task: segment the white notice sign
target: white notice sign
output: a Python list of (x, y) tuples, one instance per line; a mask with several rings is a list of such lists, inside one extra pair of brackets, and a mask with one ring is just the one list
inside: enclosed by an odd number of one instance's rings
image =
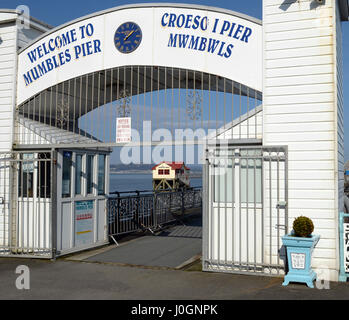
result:
[(75, 202), (75, 246), (79, 246), (88, 244), (93, 243), (93, 223), (94, 207), (94, 203), (93, 199), (88, 201), (79, 201)]
[(294, 269), (305, 269), (305, 254), (301, 253), (291, 253), (291, 257), (292, 267)]
[(344, 258), (344, 262), (345, 272), (348, 273), (349, 271), (349, 223), (344, 223)]
[(131, 118), (129, 117), (125, 117), (123, 118), (117, 118), (116, 121), (116, 142), (119, 143), (124, 143), (131, 142)]

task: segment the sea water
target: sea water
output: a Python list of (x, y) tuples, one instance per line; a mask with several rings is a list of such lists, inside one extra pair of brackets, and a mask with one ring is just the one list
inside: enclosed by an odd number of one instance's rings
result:
[[(110, 192), (114, 192), (116, 191), (120, 192), (129, 191), (133, 191), (137, 190), (139, 191), (152, 190), (152, 174), (139, 174), (134, 173), (130, 174), (110, 174)], [(190, 179), (190, 187), (202, 187), (202, 177), (194, 177)]]

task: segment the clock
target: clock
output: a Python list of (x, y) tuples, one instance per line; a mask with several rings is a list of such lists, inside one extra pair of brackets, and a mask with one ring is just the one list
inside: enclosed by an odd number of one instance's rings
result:
[(130, 53), (136, 50), (140, 44), (142, 39), (142, 32), (140, 28), (136, 23), (132, 22), (126, 22), (119, 26), (115, 33), (114, 40), (115, 45), (117, 49), (118, 50), (122, 53)]

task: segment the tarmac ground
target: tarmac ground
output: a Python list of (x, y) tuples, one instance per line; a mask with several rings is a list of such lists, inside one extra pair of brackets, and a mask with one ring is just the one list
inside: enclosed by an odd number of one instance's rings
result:
[[(349, 300), (349, 283), (329, 282), (329, 289), (309, 288), (304, 284), (292, 283), (286, 287), (282, 286), (283, 277), (273, 277), (220, 273), (202, 272), (200, 268), (201, 240), (201, 225), (199, 221), (194, 219), (191, 223), (172, 227), (161, 232), (156, 236), (144, 236), (126, 241), (119, 246), (112, 245), (60, 258), (54, 261), (36, 259), (14, 258), (0, 258), (0, 300), (40, 299), (45, 300), (106, 300), (242, 300), (312, 300), (316, 299), (337, 300)], [(21, 265), (28, 266), (30, 275), (29, 289), (18, 290), (16, 286), (16, 281), (19, 276), (16, 272), (16, 268)]]

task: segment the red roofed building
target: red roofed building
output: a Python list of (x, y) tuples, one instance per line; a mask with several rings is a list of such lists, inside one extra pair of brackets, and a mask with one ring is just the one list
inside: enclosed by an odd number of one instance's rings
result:
[(162, 162), (156, 165), (152, 168), (153, 176), (153, 189), (155, 190), (174, 189), (185, 188), (190, 186), (190, 182), (189, 173), (190, 169), (186, 166), (185, 166), (184, 162)]

